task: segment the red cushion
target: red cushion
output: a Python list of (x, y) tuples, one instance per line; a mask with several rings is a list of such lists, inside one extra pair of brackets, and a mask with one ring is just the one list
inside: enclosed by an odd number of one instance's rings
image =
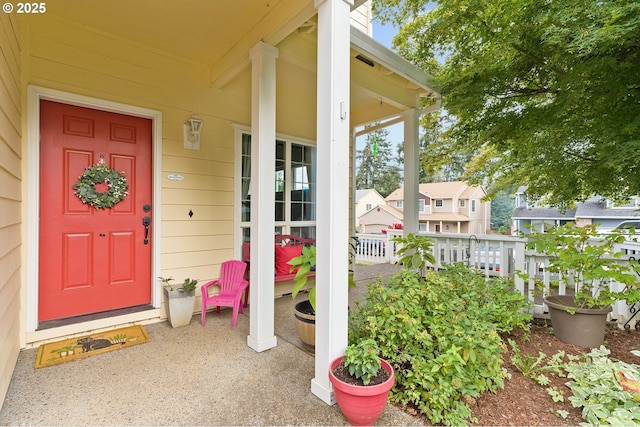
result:
[(292, 272), (290, 267), (292, 266), (287, 263), (293, 258), (301, 255), (303, 245), (285, 246), (275, 245), (275, 265), (276, 275), (283, 275), (293, 273), (298, 270), (297, 269)]

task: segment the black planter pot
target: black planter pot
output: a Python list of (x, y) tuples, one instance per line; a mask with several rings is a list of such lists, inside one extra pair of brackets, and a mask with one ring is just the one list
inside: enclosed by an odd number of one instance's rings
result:
[(590, 348), (596, 348), (603, 344), (607, 317), (612, 310), (612, 306), (585, 308), (576, 308), (575, 314), (572, 314), (567, 311), (567, 307), (577, 307), (574, 297), (569, 295), (555, 295), (546, 297), (545, 296), (544, 301), (549, 308), (550, 317), (555, 336), (562, 341), (567, 343)]

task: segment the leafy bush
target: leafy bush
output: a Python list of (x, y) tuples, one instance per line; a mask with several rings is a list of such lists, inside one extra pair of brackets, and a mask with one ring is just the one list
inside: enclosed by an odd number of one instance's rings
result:
[(357, 304), (350, 317), (349, 342), (354, 343), (369, 337), (377, 342), (381, 356), (394, 366), (396, 381), (390, 400), (403, 405), (413, 405), (433, 423), (442, 423), (448, 425), (461, 425), (471, 418), (471, 411), (467, 403), (487, 391), (495, 391), (502, 386), (506, 371), (502, 369), (502, 342), (498, 332), (511, 330), (517, 327), (527, 329), (530, 315), (525, 312), (526, 298), (511, 291), (511, 284), (503, 279), (488, 279), (460, 264), (438, 272), (429, 272), (423, 279), (417, 271), (406, 270), (384, 283), (380, 280), (369, 285), (366, 298)]
[(398, 244), (397, 255), (400, 257), (397, 263), (403, 265), (405, 269), (416, 269), (422, 273), (428, 264), (435, 264), (435, 258), (432, 253), (433, 243), (430, 238), (423, 236), (418, 236), (410, 232), (406, 237), (397, 236), (392, 240)]
[[(582, 417), (587, 423), (583, 425), (640, 425), (640, 406), (637, 401), (640, 397), (636, 394), (626, 390), (621, 383), (621, 379), (617, 377), (621, 372), (629, 378), (640, 379), (640, 371), (638, 366), (629, 364), (619, 361), (615, 362), (608, 358), (609, 350), (602, 346), (598, 349), (594, 349), (581, 360), (568, 363), (565, 367), (567, 377), (573, 380), (567, 383), (573, 394), (569, 399), (574, 407), (582, 407)], [(640, 352), (633, 351), (637, 356)]]
[(344, 365), (348, 370), (350, 375), (362, 380), (364, 385), (368, 385), (373, 377), (377, 374), (381, 366), (379, 355), (379, 350), (375, 341), (371, 339), (365, 339), (359, 342), (351, 344), (345, 349), (345, 353), (342, 361)]
[[(581, 307), (607, 306), (619, 300), (625, 300), (630, 305), (640, 300), (640, 291), (633, 263), (622, 263), (618, 260), (624, 256), (618, 249), (618, 245), (625, 242), (628, 237), (635, 235), (635, 230), (613, 230), (606, 234), (600, 234), (595, 223), (577, 227), (572, 222), (542, 232), (535, 230), (529, 234), (530, 240), (527, 247), (550, 256), (547, 271), (559, 274), (561, 280), (566, 286), (576, 286), (576, 303)], [(623, 291), (613, 292), (607, 286), (613, 280), (622, 285)], [(567, 310), (575, 314), (576, 307)]]

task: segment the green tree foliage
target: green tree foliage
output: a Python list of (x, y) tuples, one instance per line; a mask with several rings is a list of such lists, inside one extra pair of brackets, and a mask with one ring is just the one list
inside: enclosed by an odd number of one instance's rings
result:
[(491, 228), (495, 230), (499, 230), (503, 231), (510, 230), (512, 222), (512, 216), (514, 209), (514, 200), (512, 196), (512, 191), (505, 190), (498, 193), (491, 202)]
[[(364, 189), (375, 188), (384, 198), (399, 187), (402, 180), (399, 167), (394, 162), (391, 144), (387, 139), (389, 131), (385, 129), (380, 129), (367, 134), (365, 146), (362, 150), (357, 150), (356, 157), (358, 164), (358, 170), (356, 174), (356, 189)], [(374, 141), (377, 145), (377, 153), (374, 152)]]
[[(450, 152), (448, 147), (452, 144), (446, 141), (447, 135), (442, 130), (446, 128), (448, 118), (437, 112), (423, 115), (420, 122), (422, 129), (419, 141), (419, 154), (420, 158), (419, 179), (419, 183), (446, 182), (462, 180), (463, 178), (465, 167), (471, 157), (461, 152)], [(404, 163), (404, 156), (403, 145), (398, 145), (398, 163)]]
[[(509, 187), (528, 186), (528, 195), (557, 206), (565, 206), (597, 194), (620, 200), (640, 193), (640, 71), (640, 2), (633, 0), (575, 0), (557, 1), (521, 0), (374, 0), (373, 9), (379, 20), (394, 22), (401, 29), (393, 44), (399, 53), (435, 75), (445, 95), (443, 106), (453, 116), (451, 126), (444, 141), (449, 152), (475, 156), (468, 166), (467, 177), (474, 184), (489, 182), (491, 195)], [(447, 57), (441, 68), (434, 63), (436, 58)]]

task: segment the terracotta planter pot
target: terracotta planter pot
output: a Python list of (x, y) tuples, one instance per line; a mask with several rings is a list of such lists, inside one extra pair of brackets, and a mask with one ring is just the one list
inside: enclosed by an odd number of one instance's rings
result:
[(329, 378), (334, 388), (335, 395), (337, 404), (349, 423), (356, 426), (372, 426), (384, 410), (386, 406), (390, 389), (393, 387), (395, 378), (393, 369), (389, 363), (383, 359), (380, 359), (382, 368), (386, 370), (390, 375), (389, 379), (383, 383), (371, 386), (358, 386), (345, 383), (337, 378), (332, 371), (342, 360), (342, 355), (333, 361), (330, 365), (329, 372)]
[(577, 309), (574, 315), (566, 311), (568, 307), (577, 307), (574, 296), (569, 295), (556, 295), (543, 298), (549, 308), (549, 312), (554, 333), (557, 338), (564, 342), (590, 348), (596, 348), (603, 344), (606, 325), (607, 316), (612, 310), (611, 306), (604, 307), (582, 308)]
[(302, 342), (304, 349), (311, 353), (315, 353), (315, 314), (308, 299), (297, 303), (294, 307), (294, 314), (296, 321), (296, 330)]

